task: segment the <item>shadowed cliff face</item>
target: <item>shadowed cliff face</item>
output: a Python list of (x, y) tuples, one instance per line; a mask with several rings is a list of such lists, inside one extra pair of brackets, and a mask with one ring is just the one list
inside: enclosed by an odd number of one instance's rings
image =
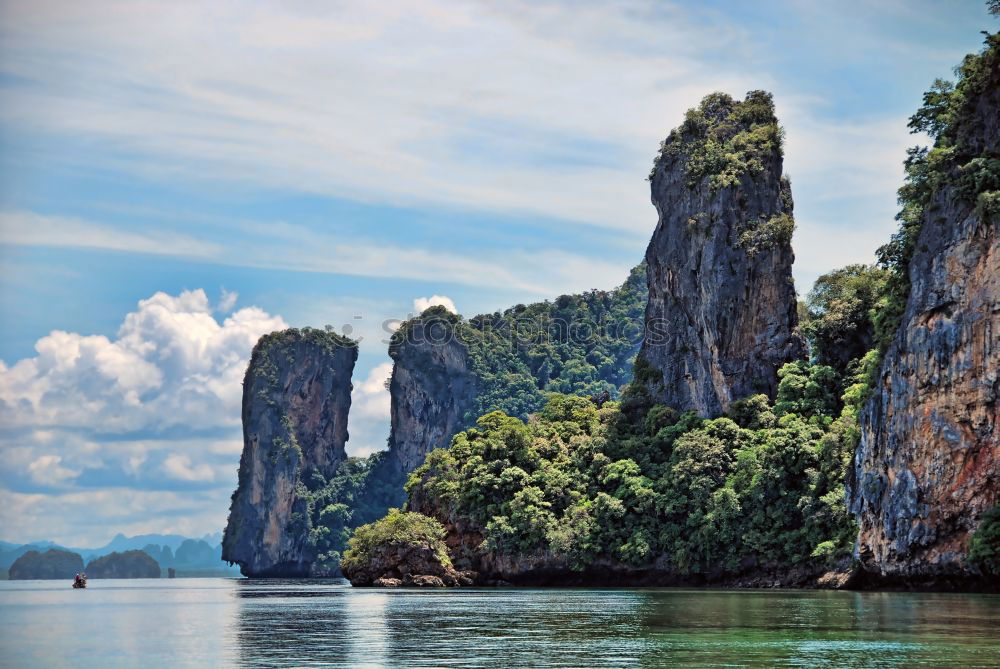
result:
[(637, 376), (655, 400), (680, 410), (694, 410), (703, 415), (717, 415), (727, 410), (731, 402), (757, 393), (776, 394), (778, 367), (802, 355), (804, 345), (796, 330), (797, 323), (795, 291), (791, 275), (792, 200), (789, 181), (782, 179), (781, 139), (770, 95), (756, 90), (740, 103), (721, 93), (708, 96), (666, 140), (650, 176), (652, 201), (660, 217), (647, 251), (649, 298), (646, 311), (647, 336), (639, 356), (646, 363), (637, 368)]
[[(983, 512), (1000, 503), (1000, 226), (996, 187), (1000, 144), (1000, 60), (996, 46), (986, 54), (981, 77), (973, 90), (962, 90), (965, 104), (959, 111), (957, 128), (937, 146), (946, 162), (938, 169), (943, 181), (926, 203), (909, 270), (911, 289), (901, 326), (887, 352), (872, 397), (861, 415), (862, 437), (855, 459), (849, 494), (852, 510), (859, 518), (858, 554), (867, 570), (890, 579), (914, 582), (975, 575), (965, 562), (970, 538)], [(993, 159), (993, 185), (979, 177), (991, 172), (982, 159)]]
[(242, 574), (250, 576), (306, 576), (314, 557), (308, 543), (309, 526), (306, 491), (321, 479), (329, 478), (346, 458), (347, 423), (352, 391), (351, 377), (357, 356), (357, 343), (334, 333), (307, 328), (287, 330), (262, 337), (255, 347), (244, 381), (243, 406), (244, 448), (240, 464), (238, 489), (234, 492), (223, 543), (223, 560), (240, 564)]
[(394, 336), (389, 352), (394, 362), (390, 385), (391, 405), (391, 425), (390, 452), (398, 473), (407, 474), (421, 464), (426, 454), (435, 448), (447, 446), (452, 436), (465, 427), (466, 415), (472, 407), (479, 388), (478, 380), (471, 371), (468, 347), (454, 334), (458, 318), (443, 312), (426, 320), (417, 319), (407, 323)]

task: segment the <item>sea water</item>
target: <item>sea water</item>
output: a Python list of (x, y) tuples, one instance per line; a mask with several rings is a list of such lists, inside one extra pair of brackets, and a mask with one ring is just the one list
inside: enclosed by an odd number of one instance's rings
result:
[(639, 589), (353, 589), (344, 581), (270, 581), (235, 579), (131, 580), (90, 580), (87, 590), (72, 590), (69, 581), (0, 581), (0, 664), (6, 667), (227, 667), (341, 666), (458, 667), (761, 666), (890, 667), (1000, 667), (1000, 595), (769, 590)]

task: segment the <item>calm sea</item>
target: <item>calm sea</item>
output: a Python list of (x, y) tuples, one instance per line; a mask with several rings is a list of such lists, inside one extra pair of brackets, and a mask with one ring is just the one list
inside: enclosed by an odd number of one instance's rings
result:
[(1000, 596), (939, 594), (655, 589), (514, 589), (390, 590), (354, 589), (341, 581), (287, 582), (226, 579), (92, 580), (87, 590), (72, 590), (68, 581), (0, 581), (0, 665), (15, 667), (355, 666), (548, 667), (667, 666), (983, 667), (1000, 665)]

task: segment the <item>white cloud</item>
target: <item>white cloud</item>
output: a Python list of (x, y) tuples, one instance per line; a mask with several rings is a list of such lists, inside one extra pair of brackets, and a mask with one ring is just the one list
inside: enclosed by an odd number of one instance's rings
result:
[(452, 313), (459, 314), (452, 299), (446, 296), (438, 295), (435, 294), (430, 297), (418, 297), (413, 300), (414, 309), (418, 314), (433, 306), (442, 306)]
[[(218, 321), (203, 289), (173, 295), (157, 293), (142, 301), (126, 316), (114, 337), (55, 331), (37, 341), (35, 355), (8, 366), (0, 360), (0, 449), (5, 457), (0, 474), (0, 523), (7, 538), (24, 539), (88, 537), (85, 543), (101, 543), (109, 529), (126, 532), (182, 530), (196, 535), (222, 527), (240, 453), (241, 383), (253, 345), (261, 335), (287, 327), (283, 318), (246, 306)], [(217, 507), (202, 510), (188, 500), (210, 498)], [(169, 516), (171, 508), (186, 515), (182, 518)]]
[(391, 362), (382, 362), (371, 369), (367, 377), (363, 381), (354, 383), (349, 424), (350, 439), (347, 443), (347, 449), (350, 455), (363, 456), (385, 448), (385, 439), (388, 434), (391, 400), (386, 384), (391, 375), (393, 366)]
[(40, 456), (27, 467), (33, 480), (44, 485), (58, 485), (78, 476), (80, 472), (69, 469), (60, 465), (62, 460), (61, 456), (48, 454)]
[[(32, 212), (7, 212), (0, 215), (0, 243), (26, 245), (96, 248), (176, 256), (196, 260), (208, 260), (226, 265), (383, 278), (390, 277), (426, 280), (521, 290), (530, 295), (549, 296), (552, 290), (570, 292), (612, 284), (621, 280), (629, 267), (562, 251), (488, 251), (476, 256), (427, 248), (395, 246), (358, 238), (345, 242), (341, 235), (318, 233), (303, 226), (277, 222), (268, 224), (241, 222), (241, 233), (224, 246), (201, 244), (178, 233), (131, 233), (126, 229), (80, 219), (41, 216)], [(45, 225), (35, 226), (35, 220), (43, 220)], [(581, 274), (577, 270), (587, 266), (587, 273)]]
[(389, 361), (378, 365), (372, 369), (365, 380), (356, 384), (353, 392), (351, 414), (351, 422), (357, 417), (377, 418), (385, 420), (389, 419), (390, 397), (386, 384), (391, 375), (393, 366)]
[(222, 287), (220, 299), (216, 307), (216, 310), (222, 313), (229, 313), (235, 306), (239, 296), (238, 292), (234, 291), (229, 291)]
[(204, 463), (192, 466), (191, 458), (184, 454), (178, 454), (174, 453), (166, 457), (162, 465), (163, 471), (170, 477), (178, 480), (185, 481), (205, 482), (214, 480), (215, 476), (215, 472), (211, 466)]
[(42, 245), (93, 248), (205, 259), (216, 257), (222, 248), (215, 244), (198, 240), (182, 234), (152, 230), (138, 232), (69, 217), (49, 216), (31, 212), (6, 211), (0, 213), (0, 239), (3, 243), (33, 246)]
[(105, 433), (164, 430), (172, 427), (201, 428), (238, 425), (240, 416), (241, 382), (252, 346), (262, 334), (288, 327), (280, 317), (272, 316), (253, 306), (235, 311), (221, 323), (215, 320), (204, 290), (194, 290), (171, 296), (161, 292), (139, 302), (137, 310), (127, 315), (115, 338), (54, 331), (36, 343), (37, 356), (21, 360), (9, 367), (0, 360), (0, 421), (7, 427), (82, 427)]

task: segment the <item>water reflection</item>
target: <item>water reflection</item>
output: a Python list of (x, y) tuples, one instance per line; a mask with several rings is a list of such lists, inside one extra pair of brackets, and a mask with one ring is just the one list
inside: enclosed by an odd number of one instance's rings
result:
[(792, 591), (459, 589), (449, 591), (352, 589), (343, 581), (253, 581), (222, 579), (96, 581), (85, 591), (74, 591), (64, 582), (0, 581), (0, 666), (148, 667), (203, 666), (283, 667), (288, 666), (484, 666), (581, 667), (690, 665), (707, 666), (959, 666), (964, 668), (997, 666), (1000, 653), (1000, 596)]
[(896, 593), (849, 593), (794, 591), (621, 590), (358, 590), (331, 584), (310, 586), (249, 583), (240, 590), (240, 656), (245, 666), (287, 666), (316, 663), (334, 666), (661, 666), (667, 664), (697, 664), (707, 666), (937, 666), (959, 662), (967, 667), (995, 666), (1000, 649), (997, 638), (1000, 597), (984, 596)]

